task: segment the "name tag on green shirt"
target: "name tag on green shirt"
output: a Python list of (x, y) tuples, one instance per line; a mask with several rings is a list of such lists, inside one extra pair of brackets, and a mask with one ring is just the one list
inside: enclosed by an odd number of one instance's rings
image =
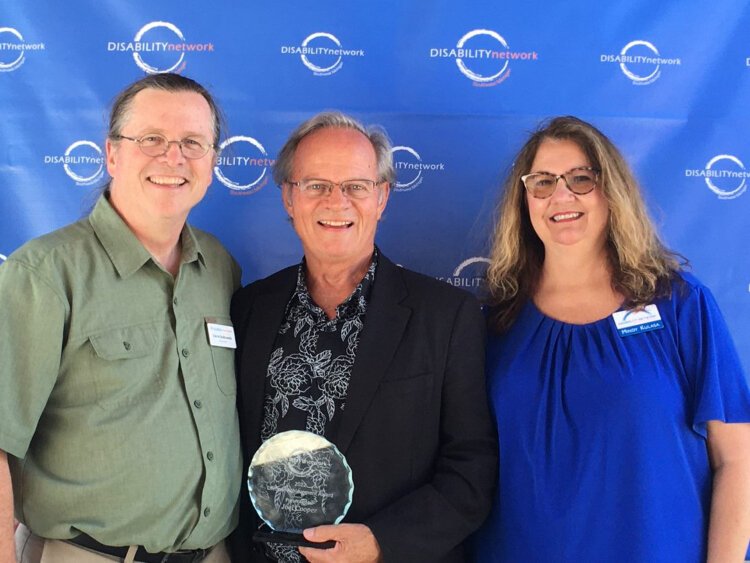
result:
[(206, 319), (206, 326), (210, 345), (212, 346), (235, 349), (237, 348), (233, 326), (229, 325), (220, 324), (212, 321), (212, 319)]

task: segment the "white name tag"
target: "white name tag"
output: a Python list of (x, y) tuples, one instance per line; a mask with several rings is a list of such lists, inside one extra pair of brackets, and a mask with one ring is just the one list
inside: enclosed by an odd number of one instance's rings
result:
[(237, 345), (236, 346), (235, 334), (232, 325), (225, 325), (207, 321), (206, 324), (208, 334), (209, 342), (211, 346), (236, 349)]
[(613, 313), (613, 319), (621, 337), (637, 334), (663, 328), (663, 323), (658, 309), (655, 304), (651, 304), (642, 309), (626, 311), (620, 311)]

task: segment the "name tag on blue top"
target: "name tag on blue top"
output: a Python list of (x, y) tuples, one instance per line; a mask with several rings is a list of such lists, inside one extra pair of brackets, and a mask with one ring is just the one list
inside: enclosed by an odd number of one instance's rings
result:
[(615, 312), (612, 316), (618, 331), (621, 337), (629, 336), (663, 328), (663, 323), (660, 314), (656, 305), (651, 304), (642, 309)]

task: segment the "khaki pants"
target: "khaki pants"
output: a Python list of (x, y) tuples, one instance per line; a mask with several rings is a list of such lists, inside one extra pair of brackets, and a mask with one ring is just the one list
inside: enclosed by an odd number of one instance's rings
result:
[[(99, 563), (122, 562), (127, 560), (121, 559), (91, 551), (66, 541), (45, 539), (35, 535), (23, 524), (19, 524), (15, 534), (16, 555), (18, 563)], [(230, 559), (223, 542), (219, 542), (211, 551), (202, 563), (230, 563)], [(139, 563), (136, 559), (133, 563)]]

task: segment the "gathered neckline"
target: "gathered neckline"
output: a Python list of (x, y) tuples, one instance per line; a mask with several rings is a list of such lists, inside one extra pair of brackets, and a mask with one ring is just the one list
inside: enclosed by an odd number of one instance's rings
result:
[(541, 310), (531, 298), (528, 298), (527, 304), (535, 314), (543, 318), (558, 324), (573, 327), (582, 327), (580, 328), (590, 327), (605, 322), (612, 317), (613, 314), (624, 309), (623, 308), (624, 302), (619, 305), (618, 307), (602, 318), (590, 322), (582, 323), (573, 323), (564, 321), (548, 315)]

